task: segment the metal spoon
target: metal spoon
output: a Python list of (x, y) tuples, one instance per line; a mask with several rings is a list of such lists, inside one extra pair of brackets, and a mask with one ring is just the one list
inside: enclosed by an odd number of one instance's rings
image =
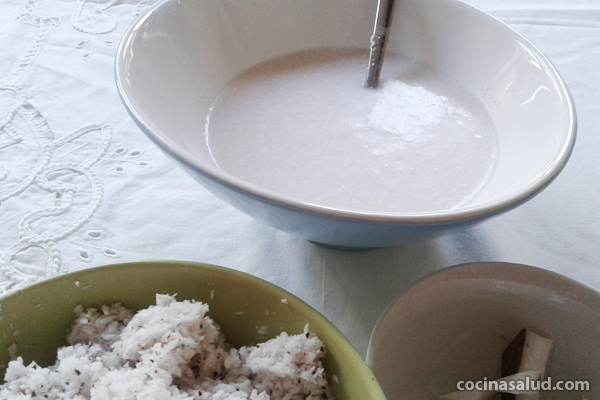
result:
[(376, 88), (379, 82), (379, 78), (383, 62), (387, 35), (390, 27), (393, 13), (394, 0), (378, 0), (377, 12), (374, 27), (373, 34), (371, 37), (370, 54), (369, 61), (365, 83), (366, 87)]

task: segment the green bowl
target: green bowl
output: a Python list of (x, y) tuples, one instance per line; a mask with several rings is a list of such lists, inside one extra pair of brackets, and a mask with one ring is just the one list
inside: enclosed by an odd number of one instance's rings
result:
[[(221, 327), (228, 342), (235, 346), (252, 345), (269, 339), (284, 331), (293, 334), (302, 332), (305, 325), (322, 340), (327, 350), (324, 364), (335, 399), (386, 399), (368, 366), (339, 330), (319, 313), (297, 297), (265, 281), (241, 272), (217, 266), (189, 262), (153, 261), (109, 265), (82, 270), (58, 276), (0, 298), (0, 376), (4, 376), (6, 365), (10, 359), (10, 346), (16, 343), (16, 353), (28, 363), (34, 360), (44, 366), (54, 364), (57, 348), (66, 344), (66, 334), (74, 319), (73, 308), (80, 303), (87, 308), (120, 302), (123, 306), (136, 310), (155, 304), (155, 294), (177, 294), (177, 300), (193, 299), (207, 303), (210, 307), (210, 315)], [(266, 335), (256, 327), (268, 326)]]

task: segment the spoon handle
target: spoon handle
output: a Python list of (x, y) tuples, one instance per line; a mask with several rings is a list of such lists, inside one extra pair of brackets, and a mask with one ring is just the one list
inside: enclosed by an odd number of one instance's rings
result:
[(376, 88), (379, 82), (379, 78), (383, 62), (386, 40), (392, 19), (394, 0), (378, 0), (378, 4), (373, 33), (371, 37), (369, 65), (368, 63), (367, 75), (365, 83), (366, 87)]

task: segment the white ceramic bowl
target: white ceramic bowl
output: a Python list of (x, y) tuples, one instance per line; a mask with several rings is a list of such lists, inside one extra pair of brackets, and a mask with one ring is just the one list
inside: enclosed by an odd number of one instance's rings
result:
[[(500, 150), (494, 171), (485, 186), (468, 204), (449, 210), (409, 212), (361, 212), (307, 203), (244, 181), (218, 168), (211, 159), (203, 133), (207, 111), (226, 83), (243, 71), (256, 64), (287, 53), (309, 49), (337, 47), (368, 48), (377, 2), (362, 0), (282, 0), (275, 2), (268, 0), (167, 0), (139, 19), (126, 33), (118, 50), (116, 65), (117, 86), (126, 108), (142, 130), (168, 155), (217, 196), (244, 212), (277, 228), (329, 246), (369, 248), (394, 245), (474, 224), (523, 203), (544, 189), (564, 167), (574, 144), (576, 121), (573, 103), (561, 78), (546, 57), (527, 40), (499, 20), (457, 0), (408, 0), (398, 3), (387, 51), (430, 65), (451, 76), (482, 99), (489, 109), (500, 135)], [(452, 157), (469, 157), (469, 153), (448, 155)]]
[(588, 287), (555, 273), (529, 266), (499, 263), (487, 263), (457, 266), (437, 272), (421, 280), (391, 304), (378, 322), (369, 344), (367, 360), (389, 400), (418, 399), (433, 400), (444, 394), (456, 391), (456, 383), (462, 380), (480, 381), (485, 377), (490, 380), (500, 378), (501, 354), (509, 342), (524, 327), (553, 340), (546, 373), (554, 382), (570, 380), (588, 380), (591, 391), (572, 392), (550, 391), (543, 393), (541, 399), (591, 399), (600, 397), (600, 293)]

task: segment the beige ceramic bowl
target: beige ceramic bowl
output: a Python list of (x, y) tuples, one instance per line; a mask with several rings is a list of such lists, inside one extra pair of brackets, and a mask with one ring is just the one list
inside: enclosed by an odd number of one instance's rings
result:
[[(9, 359), (9, 348), (14, 342), (18, 353), (27, 362), (34, 360), (43, 365), (54, 363), (57, 347), (66, 344), (66, 333), (74, 318), (73, 309), (78, 304), (93, 307), (120, 302), (126, 307), (138, 310), (154, 304), (156, 293), (177, 294), (178, 300), (195, 299), (209, 304), (211, 317), (220, 325), (228, 341), (235, 346), (250, 345), (262, 342), (283, 332), (301, 333), (305, 325), (322, 340), (327, 350), (324, 363), (335, 399), (381, 400), (385, 398), (368, 367), (344, 336), (318, 312), (293, 295), (267, 282), (238, 271), (210, 265), (181, 262), (139, 262), (86, 269), (56, 277), (0, 298), (0, 364), (4, 370)], [(268, 334), (258, 333), (257, 326), (268, 326)]]
[(554, 340), (547, 366), (547, 374), (553, 381), (584, 380), (589, 382), (591, 391), (576, 392), (550, 391), (542, 393), (541, 400), (558, 399), (567, 400), (600, 398), (600, 293), (586, 286), (558, 274), (542, 269), (521, 265), (498, 263), (487, 263), (457, 266), (435, 273), (418, 282), (392, 304), (380, 319), (370, 341), (367, 360), (390, 400), (438, 400), (440, 395), (456, 391), (457, 382), (464, 380), (496, 379), (500, 377), (501, 354), (508, 343), (523, 327)]

